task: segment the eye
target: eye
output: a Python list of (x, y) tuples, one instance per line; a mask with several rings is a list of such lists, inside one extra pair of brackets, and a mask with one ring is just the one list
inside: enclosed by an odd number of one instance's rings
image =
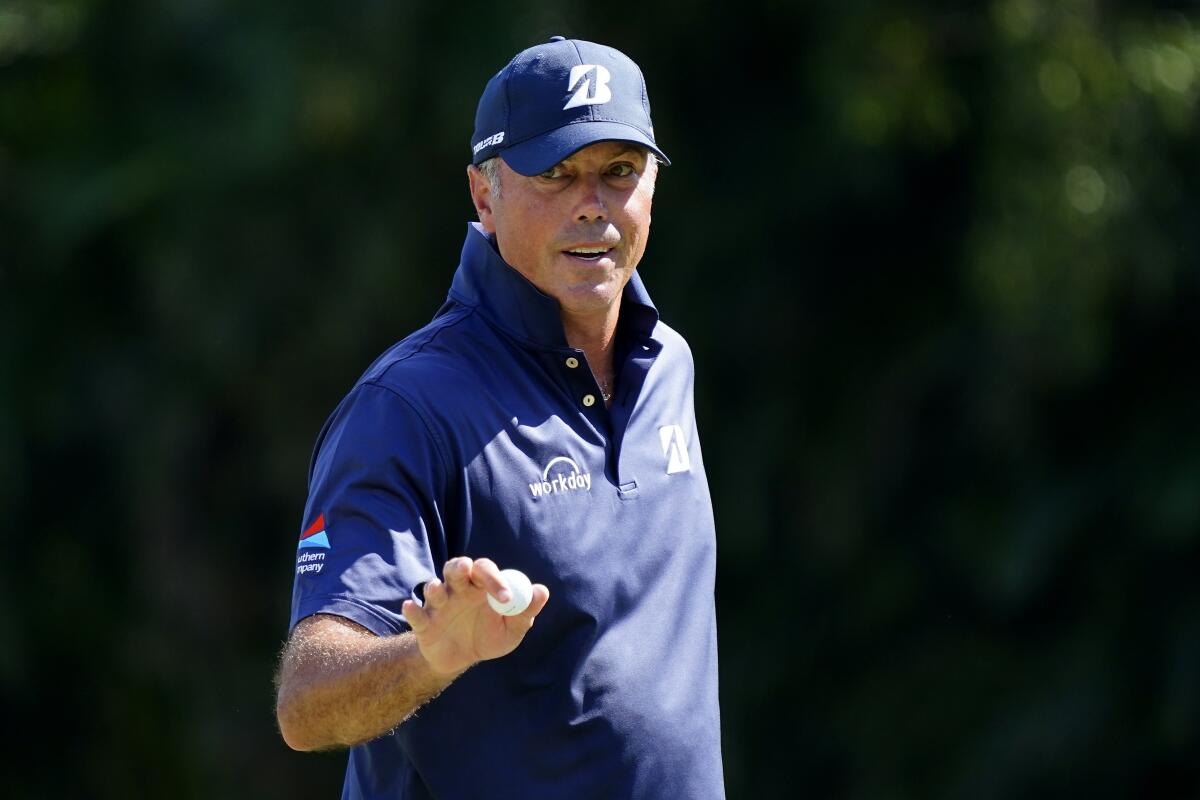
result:
[(635, 173), (634, 166), (626, 162), (622, 162), (614, 165), (610, 168), (609, 172), (616, 177), (627, 177)]
[(553, 179), (562, 177), (565, 174), (561, 168), (561, 164), (558, 164), (542, 173), (540, 173), (538, 177), (546, 179)]

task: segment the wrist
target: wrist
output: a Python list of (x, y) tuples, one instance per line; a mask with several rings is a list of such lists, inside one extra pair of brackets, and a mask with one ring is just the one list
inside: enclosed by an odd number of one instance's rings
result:
[(411, 633), (415, 654), (431, 684), (437, 684), (448, 685), (472, 667), (477, 661), (468, 662), (464, 665), (443, 658), (431, 657), (415, 633)]

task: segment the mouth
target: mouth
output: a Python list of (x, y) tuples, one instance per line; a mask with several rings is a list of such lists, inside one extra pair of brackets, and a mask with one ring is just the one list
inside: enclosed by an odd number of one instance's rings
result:
[(595, 262), (615, 252), (615, 247), (604, 245), (598, 245), (596, 246), (579, 246), (561, 251), (566, 255), (580, 261)]

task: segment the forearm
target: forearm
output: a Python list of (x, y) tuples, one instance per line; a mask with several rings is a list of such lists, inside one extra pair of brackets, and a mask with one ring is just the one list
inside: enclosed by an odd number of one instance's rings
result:
[(280, 729), (287, 744), (296, 750), (312, 750), (352, 745), (374, 738), (394, 728), (453, 681), (455, 674), (436, 674), (423, 657), (414, 634), (377, 637), (347, 621), (329, 617), (317, 617), (300, 623), (308, 626), (303, 636), (294, 636), (280, 664), (277, 715)]

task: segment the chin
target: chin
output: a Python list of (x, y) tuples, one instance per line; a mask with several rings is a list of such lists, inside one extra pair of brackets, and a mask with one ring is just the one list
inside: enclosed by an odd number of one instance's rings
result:
[(615, 287), (607, 283), (597, 285), (573, 286), (560, 291), (557, 298), (563, 309), (581, 313), (604, 310), (611, 306), (620, 296), (622, 286)]

